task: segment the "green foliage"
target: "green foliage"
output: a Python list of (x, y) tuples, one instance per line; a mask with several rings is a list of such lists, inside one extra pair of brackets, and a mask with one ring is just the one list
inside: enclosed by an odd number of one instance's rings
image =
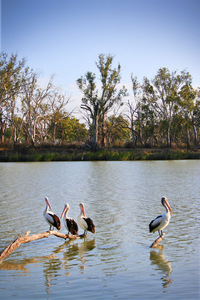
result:
[(117, 117), (113, 115), (109, 117), (107, 122), (106, 123), (106, 136), (108, 141), (108, 145), (111, 146), (115, 145), (116, 143), (120, 141), (123, 142), (130, 140), (130, 131), (128, 127), (128, 121), (124, 119), (122, 115), (120, 115)]
[(82, 141), (87, 140), (87, 131), (85, 125), (86, 124), (81, 124), (76, 118), (72, 117), (68, 117), (60, 120), (57, 125), (56, 134), (56, 138), (62, 141), (63, 142), (69, 142)]

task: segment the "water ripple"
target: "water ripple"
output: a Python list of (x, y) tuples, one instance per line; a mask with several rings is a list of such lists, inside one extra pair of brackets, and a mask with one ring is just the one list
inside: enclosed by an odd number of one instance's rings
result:
[[(131, 299), (145, 299), (147, 294), (151, 299), (164, 296), (166, 300), (173, 298), (175, 293), (177, 298), (184, 299), (184, 292), (188, 291), (193, 295), (197, 296), (198, 263), (199, 217), (198, 212), (199, 204), (199, 161), (161, 162), (114, 162), (40, 163), (0, 164), (0, 177), (1, 193), (0, 198), (1, 220), (0, 235), (2, 248), (30, 229), (31, 234), (46, 231), (48, 227), (43, 217), (43, 211), (45, 207), (44, 197), (48, 196), (54, 211), (60, 216), (65, 203), (69, 202), (71, 208), (69, 215), (76, 219), (80, 212), (79, 203), (84, 202), (87, 216), (92, 218), (96, 227), (95, 235), (89, 233), (87, 238), (74, 241), (64, 241), (53, 236), (24, 245), (17, 249), (0, 267), (2, 273), (0, 289), (4, 298), (8, 298), (10, 286), (16, 286), (20, 297), (26, 285), (34, 296), (39, 295), (44, 298), (49, 295), (55, 298), (63, 297), (63, 289), (69, 295), (78, 299), (78, 295), (89, 295), (93, 298), (105, 299), (109, 293), (113, 297), (127, 296)], [(149, 233), (148, 225), (151, 220), (165, 211), (160, 202), (162, 194), (167, 197), (174, 213), (169, 224), (164, 231), (166, 235), (162, 243), (163, 249), (150, 250), (149, 246), (158, 235)], [(61, 231), (66, 232), (62, 224)], [(34, 291), (32, 287), (34, 282)]]

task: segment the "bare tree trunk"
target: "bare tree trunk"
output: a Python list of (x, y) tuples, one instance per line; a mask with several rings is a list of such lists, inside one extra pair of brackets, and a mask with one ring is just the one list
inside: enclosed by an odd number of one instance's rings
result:
[(0, 252), (0, 262), (2, 261), (8, 256), (22, 244), (30, 242), (36, 240), (49, 237), (50, 235), (54, 235), (61, 238), (65, 239), (69, 238), (70, 239), (76, 239), (81, 237), (79, 236), (73, 235), (60, 233), (54, 230), (50, 231), (47, 231), (39, 234), (35, 234), (31, 236), (29, 236), (30, 231), (27, 231), (25, 235), (21, 236), (15, 240), (13, 242)]
[(101, 146), (102, 148), (106, 146), (106, 139), (105, 132), (106, 128), (105, 121), (105, 114), (103, 114), (102, 119), (102, 129), (101, 142)]
[(56, 121), (53, 126), (53, 145), (57, 144), (56, 143), (56, 137), (55, 139), (56, 133)]
[(135, 147), (137, 143), (137, 138), (133, 130), (131, 129), (132, 136), (132, 140), (133, 140)]
[(143, 137), (142, 126), (141, 117), (140, 104), (139, 107), (138, 114), (139, 128), (139, 136), (141, 148), (143, 145)]
[(93, 125), (92, 140), (92, 148), (95, 150), (97, 148), (98, 142), (98, 124), (99, 114), (98, 105), (99, 107), (98, 102), (94, 107), (94, 112)]
[(5, 130), (6, 126), (5, 122), (2, 122), (1, 125), (1, 142), (4, 143), (5, 139), (4, 140), (5, 134)]
[(188, 124), (187, 127), (187, 149), (191, 148), (190, 147), (190, 133), (188, 128)]
[(198, 137), (197, 128), (194, 124), (192, 125), (193, 131), (193, 143), (194, 145), (198, 145)]
[(171, 129), (169, 124), (167, 131), (167, 147), (171, 147)]

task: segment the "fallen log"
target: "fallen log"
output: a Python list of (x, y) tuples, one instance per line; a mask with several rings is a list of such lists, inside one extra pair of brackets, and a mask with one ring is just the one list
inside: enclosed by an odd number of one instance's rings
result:
[(19, 237), (10, 244), (0, 252), (0, 262), (4, 260), (7, 257), (22, 244), (23, 244), (36, 240), (49, 237), (50, 235), (54, 235), (60, 238), (62, 238), (66, 240), (67, 238), (71, 239), (75, 239), (80, 238), (79, 236), (67, 234), (64, 234), (54, 230), (50, 231), (47, 231), (39, 234), (35, 234), (30, 236), (29, 237), (30, 231), (27, 231), (25, 235)]
[(163, 239), (165, 234), (164, 232), (161, 237), (160, 235), (151, 245), (150, 248), (157, 248), (159, 241), (160, 243)]

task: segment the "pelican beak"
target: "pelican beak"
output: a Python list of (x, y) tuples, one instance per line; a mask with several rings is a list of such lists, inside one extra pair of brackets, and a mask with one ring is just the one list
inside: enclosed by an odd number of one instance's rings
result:
[(170, 206), (168, 202), (166, 202), (166, 204), (171, 214), (174, 216), (174, 215)]
[(84, 217), (85, 217), (85, 213), (84, 206), (82, 206), (81, 209)]
[(47, 197), (46, 199), (45, 197), (46, 203), (49, 207), (52, 211), (52, 209), (51, 206)]
[(67, 209), (67, 205), (65, 205), (65, 206), (62, 213), (60, 218), (62, 219), (62, 218), (64, 214)]
[(63, 216), (65, 211), (65, 206), (61, 215), (60, 219), (62, 219)]

